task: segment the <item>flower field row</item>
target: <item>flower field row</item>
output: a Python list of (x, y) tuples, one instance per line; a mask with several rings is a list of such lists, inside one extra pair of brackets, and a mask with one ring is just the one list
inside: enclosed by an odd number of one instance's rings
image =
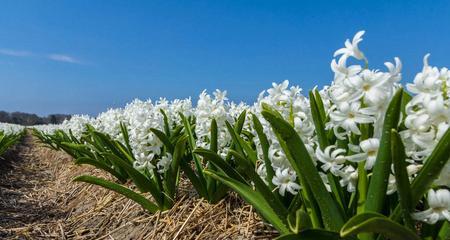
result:
[[(181, 176), (189, 179), (199, 196), (212, 203), (220, 201), (230, 191), (234, 191), (255, 208), (262, 218), (280, 232), (280, 239), (346, 239), (374, 239), (378, 236), (392, 239), (449, 238), (450, 234), (450, 164), (448, 160), (450, 156), (450, 90), (450, 71), (446, 68), (439, 69), (428, 64), (429, 55), (425, 55), (423, 69), (405, 89), (401, 85), (401, 61), (397, 58), (385, 63), (386, 71), (369, 69), (369, 61), (359, 47), (364, 31), (345, 42), (345, 47), (337, 50), (331, 63), (334, 79), (329, 86), (311, 91), (305, 96), (300, 87), (290, 85), (286, 80), (261, 93), (253, 104), (228, 102), (225, 91), (216, 90), (212, 95), (203, 91), (194, 107), (191, 99), (147, 101), (135, 100), (122, 108), (109, 110), (94, 118), (87, 116), (76, 116), (60, 125), (35, 126), (35, 135), (50, 147), (65, 151), (75, 158), (75, 164), (90, 164), (111, 174), (118, 181), (110, 181), (92, 176), (79, 176), (75, 180), (102, 186), (134, 200), (151, 213), (171, 209), (177, 196), (177, 186)], [(125, 183), (131, 181), (135, 187), (129, 189)], [(142, 193), (151, 193), (152, 199), (148, 198)]]
[(24, 133), (24, 127), (18, 125), (5, 123), (0, 123), (0, 156), (4, 154), (6, 151), (20, 140)]

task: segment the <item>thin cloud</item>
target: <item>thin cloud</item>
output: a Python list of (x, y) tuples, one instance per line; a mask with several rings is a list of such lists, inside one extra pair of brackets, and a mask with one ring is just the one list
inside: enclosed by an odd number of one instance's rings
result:
[(5, 56), (29, 58), (30, 57), (41, 58), (53, 61), (60, 62), (75, 64), (84, 64), (84, 62), (74, 57), (69, 55), (56, 53), (46, 54), (38, 54), (28, 51), (19, 50), (4, 48), (0, 48), (0, 55), (5, 55)]
[(0, 49), (0, 54), (9, 56), (20, 57), (28, 57), (34, 55), (31, 52), (18, 50), (8, 49)]
[(80, 64), (83, 63), (79, 60), (71, 56), (60, 54), (51, 54), (47, 56), (47, 58), (53, 61), (63, 62), (76, 64)]

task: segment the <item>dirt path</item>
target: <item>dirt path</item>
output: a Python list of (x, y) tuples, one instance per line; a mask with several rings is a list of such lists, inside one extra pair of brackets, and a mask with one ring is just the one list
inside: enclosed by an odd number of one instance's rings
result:
[(49, 168), (48, 162), (40, 161), (39, 156), (42, 151), (36, 147), (31, 136), (27, 135), (22, 141), (5, 155), (4, 159), (0, 159), (0, 238), (25, 238), (40, 235), (44, 237), (51, 237), (42, 232), (41, 227), (64, 218), (66, 212), (56, 204), (56, 194), (49, 194), (50, 186), (54, 180), (54, 169)]
[(261, 222), (257, 215), (250, 206), (244, 204), (234, 193), (216, 205), (212, 205), (198, 198), (189, 183), (185, 181), (180, 182), (178, 201), (172, 209), (164, 212), (151, 215), (144, 211), (135, 203), (110, 191), (92, 185), (71, 182), (75, 176), (86, 174), (111, 179), (107, 174), (87, 166), (76, 166), (68, 155), (42, 147), (32, 136), (28, 135), (0, 160), (0, 239), (160, 239), (268, 239), (275, 236), (274, 231)]

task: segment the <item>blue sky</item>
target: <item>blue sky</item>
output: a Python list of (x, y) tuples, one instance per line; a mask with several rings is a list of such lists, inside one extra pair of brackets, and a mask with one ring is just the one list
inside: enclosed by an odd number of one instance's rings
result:
[(403, 73), (405, 82), (411, 81), (422, 66), (422, 58), (427, 52), (431, 52), (430, 64), (442, 67), (450, 65), (450, 1), (215, 1), (93, 1), (26, 1), (2, 1), (0, 9), (0, 110), (33, 112), (42, 115), (53, 113), (81, 113), (96, 114), (110, 107), (122, 106), (133, 98), (156, 99), (160, 97), (175, 98), (195, 97), (204, 89), (212, 91), (216, 88), (228, 90), (229, 98), (235, 101), (253, 101), (259, 92), (270, 87), (271, 83), (287, 79), (306, 90), (329, 83), (333, 76), (329, 66), (334, 51), (342, 46), (346, 38), (350, 38), (359, 30), (367, 30), (361, 47), (369, 60), (371, 68), (382, 68), (385, 61), (390, 61), (396, 56), (400, 57), (404, 65)]

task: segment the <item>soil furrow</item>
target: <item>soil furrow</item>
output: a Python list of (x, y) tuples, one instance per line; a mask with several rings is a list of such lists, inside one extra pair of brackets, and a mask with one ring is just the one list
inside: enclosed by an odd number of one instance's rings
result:
[(167, 211), (151, 215), (144, 211), (140, 206), (117, 194), (93, 185), (72, 182), (73, 177), (84, 174), (93, 175), (110, 180), (114, 179), (97, 169), (86, 166), (76, 166), (67, 154), (46, 148), (37, 142), (31, 135), (27, 135), (23, 140), (6, 154), (0, 161), (0, 239), (171, 239), (240, 239), (269, 239), (277, 234), (260, 220), (255, 212), (239, 198), (235, 194), (231, 194), (219, 203), (212, 205), (203, 200), (199, 199), (191, 185), (184, 179), (180, 182), (178, 201), (173, 208)]

